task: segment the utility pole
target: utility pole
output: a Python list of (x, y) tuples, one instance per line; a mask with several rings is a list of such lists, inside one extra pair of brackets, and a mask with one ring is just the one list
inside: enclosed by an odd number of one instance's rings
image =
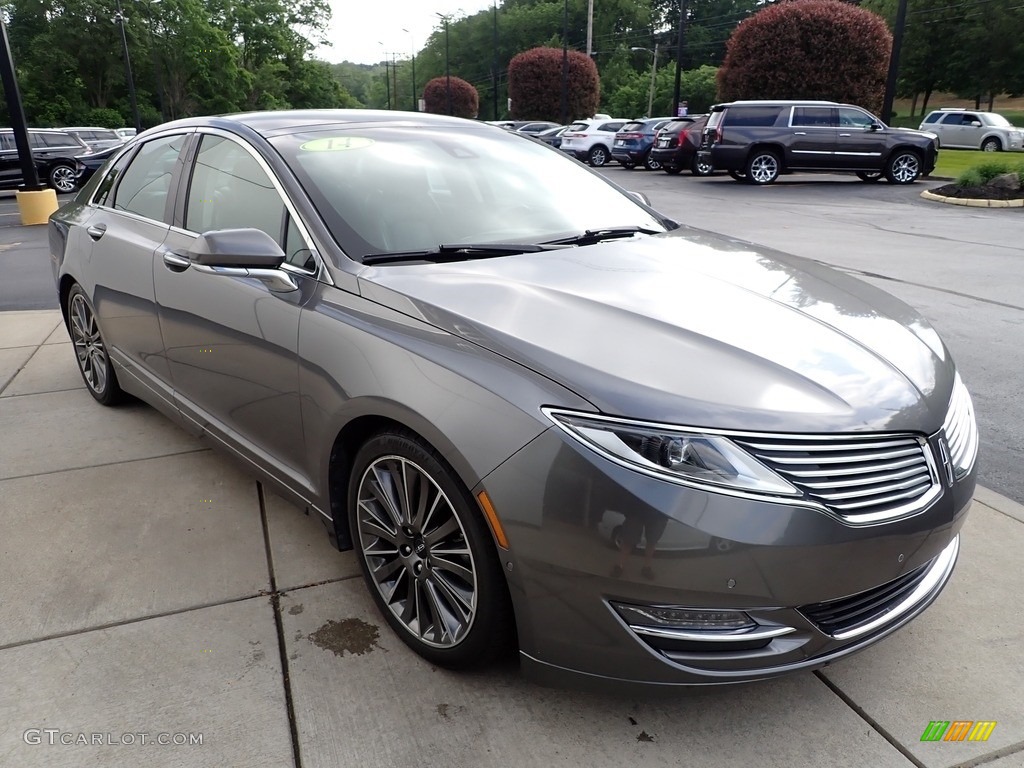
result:
[(589, 0), (588, 5), (587, 28), (587, 36), (586, 51), (588, 57), (592, 56), (593, 48), (592, 44), (593, 38), (593, 26), (594, 4), (594, 0)]
[(137, 102), (135, 88), (130, 59), (125, 27), (125, 21), (120, 0), (116, 0), (116, 13), (115, 20), (119, 24), (122, 42), (127, 84), (129, 92), (130, 103), (133, 114), (134, 126), (137, 132), (142, 132), (140, 115)]
[(397, 79), (397, 60), (396, 62), (397, 54), (394, 52), (391, 53), (392, 59), (392, 76), (394, 80), (393, 89), (395, 96), (395, 105), (396, 109), (399, 108), (399, 93)]
[(444, 21), (445, 43), (445, 64), (447, 111), (448, 115), (453, 115), (453, 110), (451, 88), (450, 61), (449, 36), (449, 22), (450, 16), (439, 13), (435, 13)]
[(893, 41), (885, 90), (882, 113), (882, 119), (888, 124), (891, 120), (897, 82), (899, 59), (906, 19), (907, 7), (907, 0), (899, 0), (896, 20), (893, 35)]
[(416, 49), (414, 39), (410, 30), (402, 28), (402, 31), (407, 33), (410, 37), (411, 60), (412, 92), (412, 111), (418, 111), (418, 103), (416, 83)]
[(680, 95), (682, 64), (685, 40), (686, 0), (679, 0), (679, 11), (680, 15), (679, 20), (677, 45), (675, 77), (673, 95), (673, 103), (672, 108), (674, 116), (678, 116), (680, 100)]
[(568, 35), (568, 0), (564, 0), (563, 19), (563, 54), (561, 78), (561, 122), (567, 125), (569, 121), (568, 112), (568, 45), (567, 41)]
[(492, 58), (492, 85), (493, 107), (493, 120), (499, 119), (498, 108), (498, 46), (499, 42), (498, 35), (498, 27), (497, 0), (493, 1), (493, 35)]

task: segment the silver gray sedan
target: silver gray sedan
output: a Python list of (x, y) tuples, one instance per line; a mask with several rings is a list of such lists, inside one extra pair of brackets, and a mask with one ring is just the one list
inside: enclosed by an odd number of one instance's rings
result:
[(657, 686), (754, 680), (821, 666), (866, 647), (906, 624), (932, 603), (951, 577), (975, 481), (978, 440), (972, 403), (944, 343), (915, 311), (882, 291), (817, 264), (682, 226), (557, 150), (493, 126), (448, 117), (372, 111), (305, 111), (244, 114), (167, 123), (133, 138), (49, 223), (49, 245), (61, 306), (88, 391), (104, 406), (134, 395), (239, 458), (264, 482), (321, 517), (336, 547), (356, 550), (370, 593), (395, 633), (426, 660), (451, 668), (478, 667), (515, 648), (526, 671), (555, 684), (645, 684)]

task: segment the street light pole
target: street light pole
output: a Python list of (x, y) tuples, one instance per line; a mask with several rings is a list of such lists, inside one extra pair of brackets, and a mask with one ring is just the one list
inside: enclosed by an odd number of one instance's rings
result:
[[(387, 109), (392, 110), (390, 84), (391, 83), (388, 57), (388, 53), (384, 50), (384, 58), (383, 60), (385, 68), (385, 83), (386, 87)], [(379, 41), (378, 44), (383, 47), (384, 43)], [(396, 101), (397, 99), (397, 93), (396, 95)]]
[(682, 65), (685, 41), (686, 0), (679, 0), (679, 19), (676, 61), (672, 111), (673, 116), (678, 116), (679, 112), (681, 79)]
[(401, 30), (410, 35), (411, 63), (412, 89), (412, 111), (418, 111), (418, 104), (416, 84), (416, 72), (415, 68), (416, 62), (416, 49), (414, 39), (412, 33), (407, 29)]
[(444, 91), (447, 97), (447, 108), (449, 108), (449, 115), (452, 115), (452, 69), (449, 56), (449, 37), (447, 37), (447, 24), (451, 17), (441, 13), (436, 13), (444, 23)]
[(561, 120), (562, 124), (568, 124), (569, 120), (568, 113), (568, 74), (569, 70), (568, 59), (568, 0), (564, 0), (563, 13), (563, 51), (561, 81)]
[[(659, 44), (656, 42), (653, 52), (653, 59), (651, 74), (651, 81), (649, 91), (649, 95), (647, 117), (651, 117), (653, 110), (653, 99), (658, 56)], [(637, 51), (641, 50), (651, 52), (650, 49), (642, 47), (631, 47), (630, 51)]]
[(897, 83), (899, 60), (907, 13), (907, 0), (899, 0), (893, 35), (892, 47), (884, 95), (882, 114), (882, 119), (887, 123), (891, 123), (893, 105)]
[(134, 126), (137, 132), (142, 132), (140, 115), (137, 102), (135, 87), (132, 71), (128, 46), (123, 12), (120, 0), (116, 0), (116, 10), (115, 20), (119, 24), (122, 43), (124, 60), (131, 107), (134, 120)]
[(493, 39), (492, 62), (492, 86), (493, 108), (493, 119), (499, 119), (498, 110), (498, 29), (497, 0), (493, 1)]

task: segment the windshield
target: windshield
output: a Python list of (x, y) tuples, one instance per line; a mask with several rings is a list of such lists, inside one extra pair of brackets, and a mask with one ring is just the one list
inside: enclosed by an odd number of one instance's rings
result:
[(579, 164), (546, 145), (523, 136), (490, 129), (417, 126), (342, 126), (273, 138), (272, 143), (293, 170), (340, 246), (351, 257), (360, 261), (366, 255), (436, 249), (441, 244), (480, 243), (541, 243), (594, 230), (631, 226), (661, 232), (667, 227), (632, 198)]
[(989, 125), (1000, 127), (1012, 127), (1012, 125), (1006, 118), (1001, 115), (991, 113), (985, 116)]

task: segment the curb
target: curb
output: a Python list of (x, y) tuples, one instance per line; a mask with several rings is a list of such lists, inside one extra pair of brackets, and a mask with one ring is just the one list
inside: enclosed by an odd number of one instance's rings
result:
[(1020, 522), (1024, 522), (1024, 506), (997, 492), (980, 485), (975, 487), (974, 500)]
[(1024, 199), (1006, 200), (995, 200), (945, 197), (926, 190), (921, 192), (920, 196), (924, 199), (943, 203), (970, 207), (989, 208), (1013, 208), (1024, 207)]

